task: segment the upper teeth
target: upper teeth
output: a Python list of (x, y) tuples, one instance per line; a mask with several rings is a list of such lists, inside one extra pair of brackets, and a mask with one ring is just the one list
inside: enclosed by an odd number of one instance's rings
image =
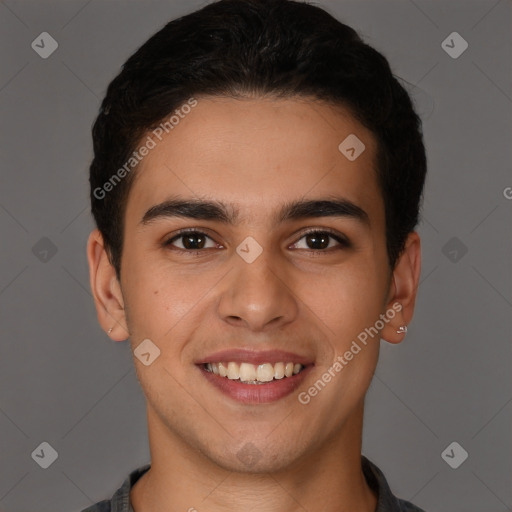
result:
[(206, 369), (211, 372), (222, 377), (226, 377), (232, 380), (239, 380), (245, 382), (268, 382), (274, 379), (281, 379), (284, 377), (290, 377), (298, 373), (304, 368), (302, 364), (290, 362), (286, 363), (280, 362), (274, 364), (266, 363), (258, 365), (254, 365), (250, 363), (243, 362), (239, 364), (235, 362), (230, 362), (226, 363), (221, 362), (217, 363), (206, 363)]

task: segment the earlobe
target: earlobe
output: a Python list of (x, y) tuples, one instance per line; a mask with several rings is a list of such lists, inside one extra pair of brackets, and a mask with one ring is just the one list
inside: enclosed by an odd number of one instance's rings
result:
[(124, 308), (124, 300), (119, 282), (116, 275), (115, 270), (109, 259), (101, 233), (97, 229), (92, 231), (89, 237), (87, 247), (87, 255), (89, 267), (90, 281), (91, 290), (93, 295), (99, 323), (103, 329), (115, 341), (121, 341), (126, 340), (129, 336), (126, 320), (126, 316)]
[(421, 245), (420, 238), (417, 232), (411, 232), (408, 236), (404, 249), (399, 258), (393, 272), (386, 310), (394, 309), (396, 313), (393, 318), (383, 329), (381, 333), (381, 338), (391, 343), (400, 343), (404, 338), (407, 332), (409, 324), (413, 316), (415, 303), (421, 270)]

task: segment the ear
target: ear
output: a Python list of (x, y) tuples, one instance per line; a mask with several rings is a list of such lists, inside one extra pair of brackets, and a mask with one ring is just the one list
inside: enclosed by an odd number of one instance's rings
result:
[(407, 326), (410, 322), (413, 316), (415, 303), (421, 270), (421, 246), (419, 234), (414, 231), (409, 234), (403, 251), (398, 260), (393, 273), (387, 300), (386, 311), (392, 310), (396, 311), (395, 316), (386, 324), (381, 333), (381, 337), (390, 343), (400, 343), (404, 338), (406, 334), (396, 332), (400, 326)]
[(121, 341), (126, 340), (129, 336), (126, 320), (122, 291), (113, 266), (108, 256), (101, 233), (96, 229), (89, 236), (87, 247), (87, 255), (89, 267), (90, 279), (90, 284), (93, 295), (98, 318), (100, 325), (113, 341)]

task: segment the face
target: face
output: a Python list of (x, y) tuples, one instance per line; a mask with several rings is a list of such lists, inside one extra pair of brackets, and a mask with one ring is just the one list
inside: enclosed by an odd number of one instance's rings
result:
[[(391, 277), (386, 251), (384, 205), (376, 177), (374, 136), (344, 110), (305, 100), (241, 100), (199, 97), (197, 106), (144, 157), (137, 170), (126, 208), (120, 289), (133, 351), (148, 338), (161, 354), (147, 366), (134, 357), (137, 374), (148, 402), (148, 414), (163, 436), (179, 439), (223, 468), (238, 471), (274, 471), (303, 460), (349, 428), (360, 408), (378, 360), (379, 335), (367, 336), (389, 308)], [(351, 133), (364, 143), (365, 151), (350, 160), (338, 147)]]

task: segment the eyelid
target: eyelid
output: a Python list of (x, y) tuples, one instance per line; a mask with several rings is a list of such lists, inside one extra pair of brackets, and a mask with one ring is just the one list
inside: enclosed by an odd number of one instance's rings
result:
[(198, 233), (206, 235), (211, 237), (209, 233), (210, 231), (209, 229), (202, 227), (196, 227), (192, 228), (181, 228), (172, 233), (172, 236), (168, 240), (178, 237), (179, 235), (191, 233)]

